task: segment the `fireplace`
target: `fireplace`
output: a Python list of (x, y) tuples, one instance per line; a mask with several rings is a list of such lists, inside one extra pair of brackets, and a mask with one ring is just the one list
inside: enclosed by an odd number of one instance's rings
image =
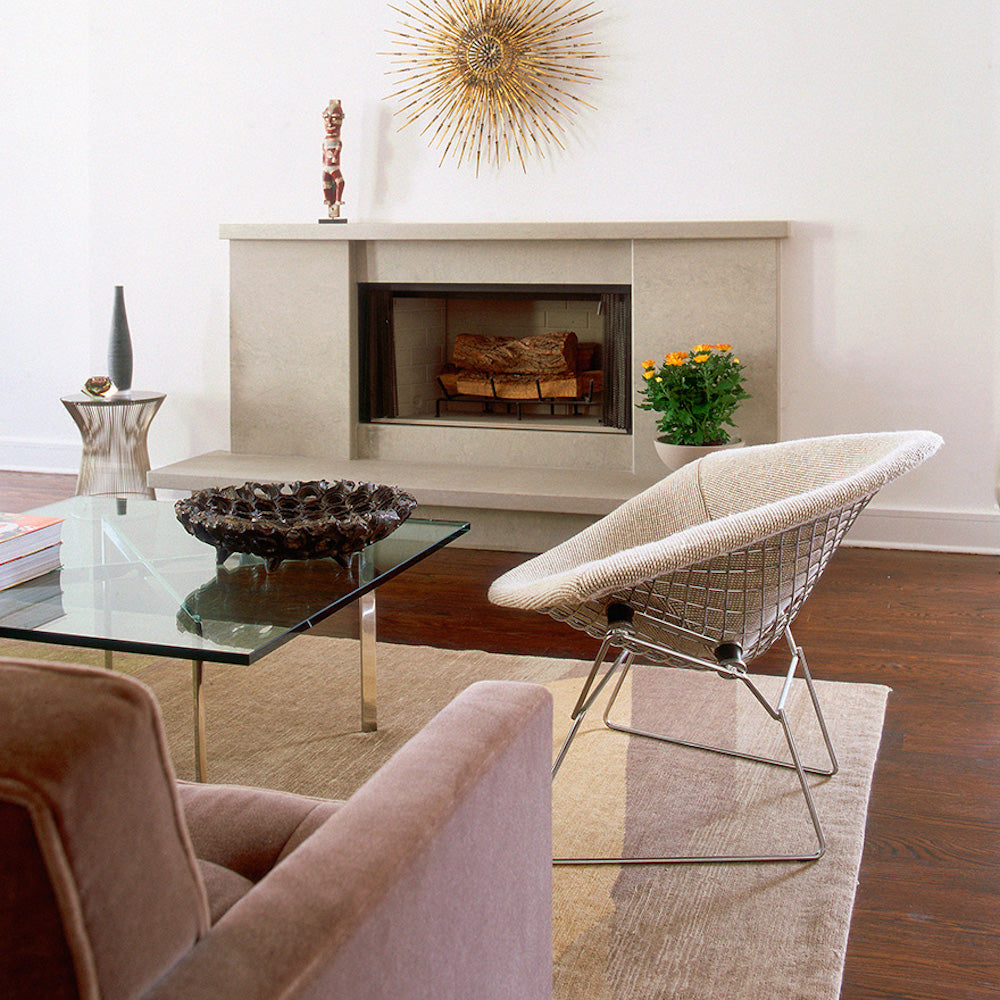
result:
[(495, 424), (513, 420), (522, 428), (560, 427), (563, 431), (603, 427), (627, 433), (631, 428), (631, 298), (629, 286), (424, 285), (362, 282), (358, 286), (359, 420), (363, 423), (386, 421), (417, 423), (424, 421)]
[(664, 475), (654, 451), (655, 424), (651, 414), (632, 412), (632, 429), (599, 424), (598, 419), (557, 416), (547, 425), (515, 417), (461, 420), (456, 415), (362, 419), (359, 286), (628, 289), (631, 359), (622, 398), (633, 412), (639, 361), (699, 343), (732, 342), (747, 367), (749, 398), (738, 413), (738, 434), (750, 443), (775, 441), (778, 435), (779, 244), (788, 234), (787, 222), (727, 222), (532, 224), (254, 224), (223, 226), (222, 237), (230, 241), (230, 449), (196, 456), (149, 474), (153, 487), (182, 490), (242, 481), (335, 478), (386, 482), (404, 486), (417, 496), (422, 516), (462, 517), (472, 522), (466, 545), (539, 552), (585, 526)]

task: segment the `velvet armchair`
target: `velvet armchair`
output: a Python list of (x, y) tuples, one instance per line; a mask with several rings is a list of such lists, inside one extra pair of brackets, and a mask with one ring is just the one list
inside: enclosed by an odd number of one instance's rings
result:
[(246, 787), (177, 783), (171, 768), (156, 700), (147, 688), (127, 676), (76, 666), (0, 659), (0, 992), (5, 998), (120, 1000), (314, 998), (543, 998), (551, 996), (551, 698), (541, 686), (482, 681), (463, 692), (344, 803)]

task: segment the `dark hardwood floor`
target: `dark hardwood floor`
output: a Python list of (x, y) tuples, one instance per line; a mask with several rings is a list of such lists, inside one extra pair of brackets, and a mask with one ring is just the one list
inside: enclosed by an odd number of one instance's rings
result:
[[(795, 633), (817, 678), (877, 682), (892, 687), (870, 804), (867, 837), (845, 967), (842, 1000), (881, 998), (924, 1000), (980, 1000), (1000, 996), (1000, 557), (843, 548), (834, 558), (796, 622)], [(485, 598), (489, 581), (527, 557), (520, 554), (444, 549), (379, 590), (379, 638), (385, 641), (582, 658), (593, 656), (595, 641), (541, 616), (493, 608)], [(0, 510), (21, 510), (72, 494), (76, 477), (0, 472)], [(770, 669), (779, 661), (758, 660), (754, 669)]]

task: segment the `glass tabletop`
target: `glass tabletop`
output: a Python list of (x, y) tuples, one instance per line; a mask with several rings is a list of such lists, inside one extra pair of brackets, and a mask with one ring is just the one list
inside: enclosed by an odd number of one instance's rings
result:
[(215, 550), (189, 535), (176, 518), (172, 502), (132, 498), (78, 496), (31, 512), (63, 518), (61, 569), (0, 592), (0, 637), (247, 665), (470, 530), (467, 522), (410, 518), (388, 537), (356, 553), (345, 568), (331, 558), (285, 562), (270, 572), (258, 556), (234, 555), (217, 567)]

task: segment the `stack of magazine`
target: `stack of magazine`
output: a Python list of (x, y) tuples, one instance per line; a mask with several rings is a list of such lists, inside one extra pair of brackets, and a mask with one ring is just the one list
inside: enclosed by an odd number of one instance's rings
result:
[(0, 513), (0, 591), (39, 577), (61, 566), (60, 554), (62, 519), (28, 514)]

